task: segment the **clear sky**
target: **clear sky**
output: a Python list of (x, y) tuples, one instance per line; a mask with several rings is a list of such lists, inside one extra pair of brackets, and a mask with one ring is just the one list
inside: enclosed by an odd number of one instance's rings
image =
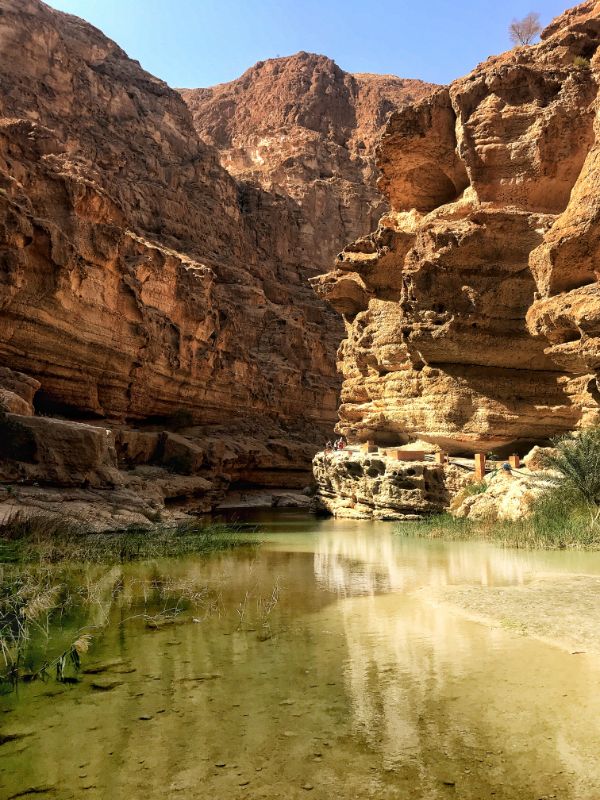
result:
[(259, 60), (292, 54), (301, 50), (324, 54), (334, 59), (340, 67), (351, 72), (389, 73), (440, 83), (446, 83), (468, 72), (479, 62), (510, 47), (507, 30), (512, 19), (522, 17), (530, 11), (538, 11), (544, 25), (567, 7), (568, 0), (366, 0), (49, 0), (49, 5), (82, 17), (98, 27), (148, 70), (174, 87), (208, 86), (234, 79)]

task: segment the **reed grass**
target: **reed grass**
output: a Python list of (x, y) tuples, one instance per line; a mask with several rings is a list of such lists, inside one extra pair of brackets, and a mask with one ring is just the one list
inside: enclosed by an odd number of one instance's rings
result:
[(415, 536), (433, 539), (462, 540), (478, 539), (493, 542), (508, 547), (528, 549), (600, 549), (600, 525), (594, 521), (594, 509), (566, 486), (555, 486), (542, 493), (533, 504), (530, 515), (514, 520), (499, 520), (491, 518), (477, 519), (455, 517), (448, 513), (432, 516), (418, 522), (400, 523), (396, 532), (408, 536)]
[[(78, 630), (72, 642), (66, 644), (54, 625), (76, 608), (104, 607), (108, 610), (115, 601), (124, 602), (124, 574), (129, 575), (127, 591), (142, 600), (134, 615), (151, 627), (167, 624), (180, 617), (213, 613), (217, 606), (217, 597), (204, 584), (197, 581), (176, 579), (160, 566), (163, 559), (194, 555), (203, 556), (243, 546), (256, 547), (260, 542), (250, 534), (257, 530), (240, 525), (206, 524), (200, 520), (188, 520), (172, 526), (158, 526), (151, 530), (133, 528), (121, 533), (91, 534), (78, 524), (41, 514), (33, 516), (16, 515), (0, 526), (0, 693), (13, 690), (21, 680), (46, 680), (53, 675), (60, 682), (76, 681), (82, 655), (86, 653), (97, 631)], [(135, 577), (119, 568), (112, 583), (115, 565), (147, 560), (148, 577)], [(31, 662), (31, 643), (42, 639), (45, 643), (42, 649), (49, 655), (34, 666)]]
[(18, 562), (57, 563), (62, 561), (83, 562), (107, 562), (111, 563), (174, 557), (195, 554), (207, 554), (243, 546), (256, 546), (258, 541), (247, 534), (255, 533), (257, 529), (235, 524), (207, 523), (201, 520), (188, 520), (172, 525), (158, 525), (149, 530), (136, 527), (132, 527), (122, 532), (108, 533), (89, 533), (82, 525), (43, 514), (31, 516), (17, 514), (0, 526), (0, 562)]

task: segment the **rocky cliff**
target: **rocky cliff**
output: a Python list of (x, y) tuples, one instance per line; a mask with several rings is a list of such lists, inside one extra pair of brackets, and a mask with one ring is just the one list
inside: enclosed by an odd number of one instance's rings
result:
[[(316, 268), (301, 252), (303, 222), (293, 201), (234, 179), (220, 164), (215, 150), (200, 140), (181, 95), (145, 71), (102, 33), (80, 19), (53, 10), (36, 0), (2, 0), (0, 7), (0, 303), (0, 409), (24, 417), (0, 420), (4, 437), (19, 429), (29, 444), (22, 458), (5, 454), (0, 471), (7, 480), (77, 486), (128, 487), (134, 468), (160, 469), (173, 463), (182, 472), (199, 476), (193, 491), (198, 496), (236, 480), (281, 485), (304, 485), (318, 440), (333, 426), (338, 385), (334, 354), (339, 336), (338, 319), (307, 285)], [(78, 442), (89, 451), (78, 455), (81, 470), (62, 456)], [(108, 449), (89, 447), (94, 426), (109, 440)], [(43, 421), (52, 416), (63, 418), (63, 429)], [(161, 430), (185, 429), (166, 438)], [(173, 496), (187, 496), (181, 485)], [(63, 438), (66, 424), (73, 434)]]
[(598, 98), (600, 3), (587, 2), (557, 19), (543, 34), (541, 44), (516, 49), (479, 65), (470, 75), (392, 114), (377, 154), (381, 188), (391, 207), (375, 231), (344, 248), (332, 271), (314, 280), (316, 291), (344, 316), (347, 335), (338, 354), (344, 377), (338, 429), (352, 440), (373, 439), (385, 446), (419, 438), (458, 454), (495, 448), (525, 450), (533, 443), (598, 418), (600, 396), (597, 380), (600, 363), (600, 298), (596, 260), (599, 246)]
[(422, 81), (366, 74), (353, 75), (341, 70), (330, 58), (301, 51), (293, 56), (259, 62), (235, 81), (210, 88), (180, 90), (192, 113), (194, 124), (201, 138), (218, 148), (221, 162), (232, 175), (291, 198), (299, 209), (301, 221), (301, 240), (298, 254), (323, 270), (328, 268), (336, 254), (349, 241), (372, 230), (387, 206), (376, 186), (375, 145), (390, 113), (410, 102), (427, 96), (435, 87)]

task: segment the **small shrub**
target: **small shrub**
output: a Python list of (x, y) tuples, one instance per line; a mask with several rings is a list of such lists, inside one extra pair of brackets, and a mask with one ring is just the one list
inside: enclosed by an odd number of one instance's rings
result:
[(462, 492), (462, 496), (465, 497), (482, 494), (486, 492), (488, 485), (485, 481), (474, 481), (469, 483), (463, 488)]
[(519, 20), (513, 19), (509, 27), (509, 36), (514, 45), (521, 46), (530, 45), (540, 33), (542, 31), (542, 27), (539, 14), (535, 12), (529, 12), (523, 19)]
[(578, 69), (583, 70), (588, 70), (591, 68), (591, 64), (590, 60), (584, 57), (580, 56), (576, 56), (573, 61), (573, 65)]

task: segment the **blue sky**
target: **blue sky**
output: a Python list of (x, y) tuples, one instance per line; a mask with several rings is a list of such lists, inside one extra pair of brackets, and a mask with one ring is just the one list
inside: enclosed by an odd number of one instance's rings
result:
[(176, 87), (207, 86), (234, 79), (257, 61), (304, 50), (329, 55), (346, 71), (388, 73), (444, 84), (464, 74), (489, 55), (501, 52), (510, 47), (507, 30), (510, 21), (532, 11), (538, 11), (544, 25), (566, 8), (563, 0), (388, 0), (371, 3), (365, 0), (176, 0), (50, 0), (49, 5), (84, 18), (101, 29), (146, 69)]

